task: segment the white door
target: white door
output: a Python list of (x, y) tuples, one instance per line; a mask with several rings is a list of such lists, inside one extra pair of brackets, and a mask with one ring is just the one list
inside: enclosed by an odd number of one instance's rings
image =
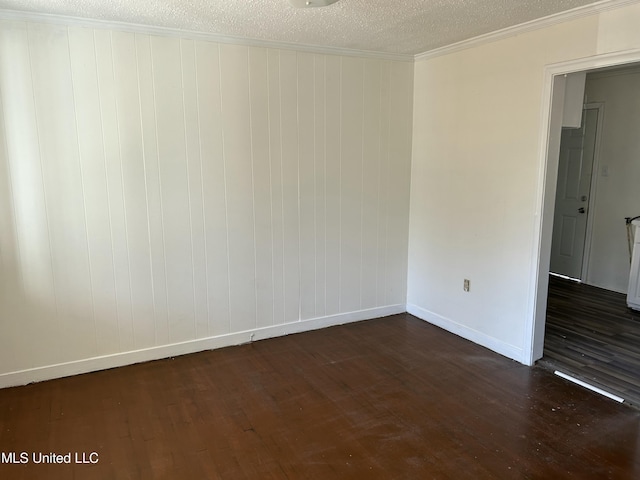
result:
[(597, 108), (584, 109), (582, 128), (563, 128), (561, 140), (552, 243), (550, 268), (551, 272), (582, 280), (582, 272), (588, 213), (590, 191), (593, 169), (598, 112)]

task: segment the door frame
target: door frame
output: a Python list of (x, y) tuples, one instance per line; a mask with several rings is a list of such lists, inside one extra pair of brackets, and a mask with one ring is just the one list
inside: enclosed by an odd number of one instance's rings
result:
[(595, 109), (598, 111), (592, 163), (592, 175), (590, 184), (589, 201), (587, 208), (587, 219), (585, 235), (585, 240), (583, 252), (581, 282), (589, 284), (588, 280), (590, 260), (590, 254), (592, 239), (594, 221), (596, 213), (595, 209), (597, 190), (597, 186), (600, 169), (599, 159), (600, 155), (601, 137), (604, 115), (605, 104), (602, 102), (593, 102), (584, 104), (584, 110), (591, 109)]
[(616, 66), (640, 62), (640, 48), (621, 52), (604, 54), (547, 65), (544, 69), (543, 91), (540, 126), (539, 156), (533, 231), (533, 241), (526, 322), (524, 336), (522, 362), (531, 366), (543, 355), (547, 297), (548, 293), (548, 279), (556, 188), (562, 119), (564, 106), (564, 93), (567, 74), (585, 71), (603, 67)]

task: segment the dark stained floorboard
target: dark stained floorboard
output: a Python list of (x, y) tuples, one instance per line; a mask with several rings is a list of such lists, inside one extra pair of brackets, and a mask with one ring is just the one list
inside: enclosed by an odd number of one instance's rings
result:
[(550, 275), (545, 338), (544, 356), (540, 364), (550, 369), (557, 369), (621, 397), (630, 405), (640, 408), (640, 312), (627, 308), (625, 295), (591, 286), (574, 282)]
[(15, 479), (364, 479), (459, 479), (640, 478), (640, 413), (558, 378), (543, 368), (523, 366), (405, 314), (233, 347), (9, 389), (0, 390), (0, 443), (3, 452), (99, 452), (99, 463), (92, 465), (0, 465), (0, 478)]

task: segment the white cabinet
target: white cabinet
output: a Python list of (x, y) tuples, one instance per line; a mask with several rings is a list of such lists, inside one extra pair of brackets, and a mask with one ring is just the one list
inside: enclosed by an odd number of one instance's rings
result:
[(634, 220), (632, 223), (634, 230), (634, 241), (631, 266), (628, 291), (627, 301), (628, 306), (636, 310), (640, 310), (640, 220)]

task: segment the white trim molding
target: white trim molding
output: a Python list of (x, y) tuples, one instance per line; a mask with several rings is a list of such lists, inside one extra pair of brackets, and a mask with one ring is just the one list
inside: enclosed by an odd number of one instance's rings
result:
[(513, 26), (508, 27), (428, 51), (415, 55), (415, 61), (421, 61), (453, 53), (518, 35), (555, 25), (561, 23), (574, 20), (606, 11), (619, 8), (633, 4), (637, 4), (639, 0), (603, 0), (601, 1), (537, 19)]
[(364, 58), (372, 58), (395, 61), (414, 62), (414, 55), (408, 54), (399, 54), (325, 46), (303, 44), (256, 39), (196, 31), (185, 30), (173, 28), (129, 23), (50, 14), (0, 9), (0, 20), (40, 23), (79, 27), (114, 30), (133, 33), (182, 38), (193, 40), (200, 40), (218, 43), (299, 51), (311, 53)]
[(525, 363), (522, 349), (504, 342), (493, 337), (473, 329), (418, 306), (411, 304), (407, 304), (407, 312), (416, 317), (427, 322), (493, 351), (521, 363)]
[(4, 388), (97, 371), (139, 363), (248, 343), (255, 341), (309, 331), (339, 325), (378, 318), (406, 312), (405, 304), (400, 304), (339, 314), (249, 330), (154, 347), (79, 360), (70, 362), (11, 372), (0, 375), (0, 388)]

